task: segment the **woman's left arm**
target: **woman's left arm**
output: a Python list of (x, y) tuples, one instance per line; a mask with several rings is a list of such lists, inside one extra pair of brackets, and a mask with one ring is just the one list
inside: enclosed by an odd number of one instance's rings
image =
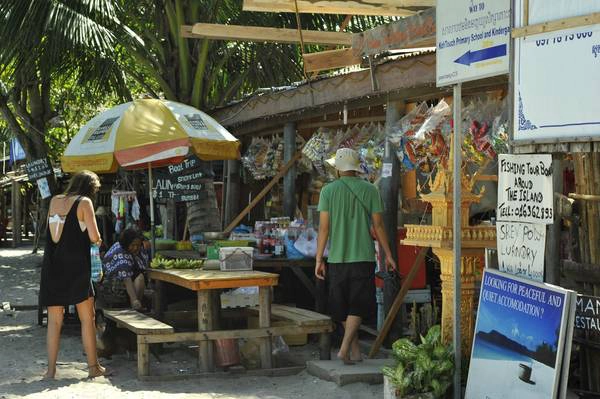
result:
[(89, 238), (91, 242), (100, 245), (102, 241), (99, 230), (97, 225), (94, 211), (92, 202), (88, 197), (83, 197), (80, 203), (83, 219), (87, 229)]

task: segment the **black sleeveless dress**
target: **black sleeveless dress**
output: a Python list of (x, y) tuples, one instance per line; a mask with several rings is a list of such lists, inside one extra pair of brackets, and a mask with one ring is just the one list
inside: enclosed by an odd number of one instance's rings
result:
[(52, 239), (48, 222), (47, 237), (43, 259), (40, 287), (40, 305), (45, 306), (65, 306), (79, 303), (94, 295), (91, 283), (91, 273), (90, 242), (87, 230), (82, 233), (77, 216), (77, 210), (81, 197), (78, 197), (74, 202), (65, 219), (61, 236), (56, 244)]

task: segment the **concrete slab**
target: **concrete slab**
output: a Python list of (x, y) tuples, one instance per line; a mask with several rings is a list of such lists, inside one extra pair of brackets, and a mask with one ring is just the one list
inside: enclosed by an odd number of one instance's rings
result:
[(340, 386), (360, 382), (370, 384), (382, 384), (383, 380), (382, 367), (394, 364), (394, 359), (366, 359), (353, 365), (344, 365), (340, 360), (333, 360), (325, 361), (323, 360), (307, 361), (307, 371), (311, 374), (321, 379), (334, 382)]

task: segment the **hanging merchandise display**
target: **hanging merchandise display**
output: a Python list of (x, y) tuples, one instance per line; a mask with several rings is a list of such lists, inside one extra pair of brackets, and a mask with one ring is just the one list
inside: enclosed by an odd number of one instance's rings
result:
[[(244, 168), (250, 172), (254, 180), (263, 180), (274, 177), (284, 164), (283, 141), (280, 136), (275, 136), (271, 138), (257, 137), (253, 138), (244, 155), (241, 159)], [(298, 168), (298, 174), (310, 170), (310, 163), (300, 162)], [(305, 143), (303, 138), (297, 134), (296, 139), (296, 147), (299, 149), (303, 147)]]
[(137, 199), (137, 195), (135, 191), (125, 191), (113, 190), (111, 194), (111, 210), (116, 217), (115, 232), (118, 234), (130, 225), (139, 220), (140, 216), (140, 207)]
[[(449, 159), (451, 135), (453, 127), (451, 116), (451, 107), (443, 99), (434, 106), (429, 107), (425, 102), (418, 105), (388, 130), (388, 140), (396, 149), (397, 156), (405, 170), (417, 170), (419, 174), (431, 177), (435, 165), (439, 164), (447, 169)], [(473, 99), (467, 103), (463, 110), (463, 126), (464, 130), (462, 147), (464, 163), (469, 167), (478, 168), (497, 158), (497, 153), (507, 152), (508, 135), (507, 130), (508, 115), (505, 101), (489, 96), (481, 96)]]

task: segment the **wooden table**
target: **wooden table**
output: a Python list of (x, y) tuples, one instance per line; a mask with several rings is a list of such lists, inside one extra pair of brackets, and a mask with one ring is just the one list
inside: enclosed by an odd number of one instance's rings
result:
[[(315, 260), (306, 258), (302, 259), (272, 258), (254, 259), (253, 264), (254, 269), (290, 269), (302, 284), (310, 293), (313, 297), (315, 301), (315, 310), (320, 313), (327, 313), (326, 304), (326, 296), (325, 287), (322, 281), (311, 278), (307, 275), (303, 269), (310, 269), (309, 275), (312, 276), (315, 265)], [(204, 258), (196, 251), (187, 251), (163, 250), (158, 252), (163, 256), (168, 258), (191, 259), (199, 260)]]
[[(219, 292), (214, 290), (253, 286), (259, 286), (259, 329), (270, 328), (271, 312), (271, 287), (277, 285), (279, 276), (277, 274), (255, 271), (206, 271), (197, 269), (185, 270), (158, 270), (152, 269), (149, 273), (150, 278), (156, 281), (155, 307), (157, 312), (161, 314), (164, 304), (162, 283), (165, 282), (177, 285), (197, 292), (198, 333), (215, 332), (218, 328), (216, 322), (219, 311), (218, 302), (213, 297)], [(200, 349), (199, 354), (200, 368), (204, 371), (214, 371), (214, 358), (212, 341), (205, 339), (198, 342)], [(261, 337), (260, 351), (262, 368), (272, 368), (271, 347), (271, 338), (267, 337)], [(227, 336), (227, 331), (223, 331), (223, 337)], [(185, 333), (181, 333), (182, 339), (186, 337)]]

